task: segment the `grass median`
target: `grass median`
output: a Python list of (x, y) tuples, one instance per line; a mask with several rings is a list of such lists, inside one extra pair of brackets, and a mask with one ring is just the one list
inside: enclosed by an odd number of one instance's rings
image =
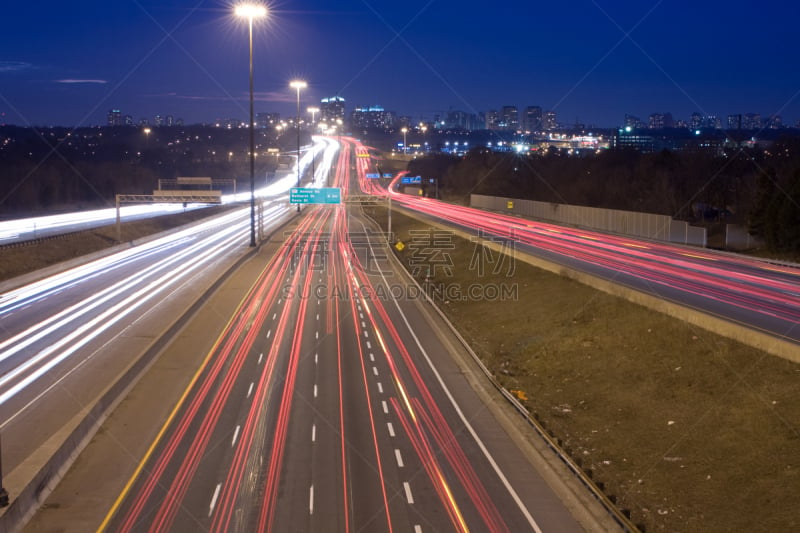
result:
[[(392, 231), (405, 248), (395, 253), (435, 300), (501, 384), (512, 393), (562, 442), (564, 448), (623, 509), (630, 510), (633, 522), (644, 525), (646, 531), (800, 531), (800, 447), (800, 366), (514, 259), (517, 252), (509, 247), (505, 256), (442, 229), (393, 212)], [(386, 228), (386, 209), (372, 207), (369, 214)]]

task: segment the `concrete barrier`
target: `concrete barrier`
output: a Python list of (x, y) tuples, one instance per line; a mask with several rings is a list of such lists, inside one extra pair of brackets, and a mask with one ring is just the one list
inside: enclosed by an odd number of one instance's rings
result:
[(470, 206), (495, 211), (500, 211), (559, 224), (567, 225), (634, 237), (705, 247), (707, 240), (705, 228), (689, 226), (686, 222), (673, 220), (670, 216), (647, 213), (562, 204), (471, 194)]

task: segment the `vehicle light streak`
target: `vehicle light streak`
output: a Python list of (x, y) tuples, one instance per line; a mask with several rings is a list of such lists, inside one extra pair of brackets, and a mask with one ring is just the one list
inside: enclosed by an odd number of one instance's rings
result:
[[(197, 433), (191, 435), (191, 446), (186, 458), (182, 460), (178, 474), (174, 477), (171, 488), (154, 521), (154, 530), (168, 529), (199, 460), (208, 443), (213, 428), (216, 424), (236, 378), (254, 342), (259, 330), (257, 326), (267, 319), (269, 307), (260, 305), (260, 300), (274, 301), (279, 294), (279, 285), (276, 281), (282, 279), (288, 270), (297, 242), (293, 241), (285, 252), (271, 262), (264, 270), (246, 298), (245, 303), (237, 314), (237, 320), (225, 335), (225, 341), (220, 347), (207, 376), (200, 384), (167, 444), (165, 450), (159, 457), (122, 522), (122, 531), (130, 531), (139, 519), (145, 504), (161, 481), (161, 477), (181, 442), (187, 438), (189, 425), (196, 419), (201, 407), (210, 396), (211, 405), (202, 418), (201, 426)], [(217, 391), (211, 396), (212, 387), (224, 370), (225, 374)], [(225, 490), (216, 508), (217, 515), (224, 502)], [(243, 446), (244, 434), (239, 440), (238, 449)], [(266, 385), (259, 383), (262, 389)]]

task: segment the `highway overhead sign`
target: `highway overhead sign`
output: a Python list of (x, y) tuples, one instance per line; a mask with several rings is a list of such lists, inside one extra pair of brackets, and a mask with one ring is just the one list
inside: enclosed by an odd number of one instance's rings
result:
[(339, 188), (291, 188), (290, 193), (290, 204), (341, 204), (341, 193)]

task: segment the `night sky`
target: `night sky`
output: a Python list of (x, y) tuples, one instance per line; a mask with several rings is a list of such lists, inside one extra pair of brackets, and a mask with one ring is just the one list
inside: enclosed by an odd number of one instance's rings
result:
[[(675, 119), (688, 119), (692, 111), (724, 118), (733, 113), (781, 114), (787, 126), (800, 121), (800, 70), (795, 47), (800, 3), (787, 1), (647, 0), (500, 1), (410, 0), (388, 2), (381, 0), (279, 0), (269, 3), (270, 17), (255, 28), (255, 71), (256, 111), (294, 116), (295, 94), (287, 85), (295, 76), (308, 80), (309, 88), (301, 94), (303, 110), (325, 96), (342, 95), (350, 112), (357, 105), (379, 105), (417, 120), (456, 109), (475, 113), (514, 104), (521, 110), (530, 104), (558, 112), (558, 121), (608, 127), (622, 124), (625, 112), (646, 120), (651, 113), (670, 111)], [(4, 1), (0, 42), (0, 124), (85, 126), (103, 124), (111, 107), (138, 120), (160, 114), (183, 118), (186, 123), (210, 122), (222, 118), (247, 119), (248, 56), (246, 23), (232, 17), (232, 2), (216, 0)]]

